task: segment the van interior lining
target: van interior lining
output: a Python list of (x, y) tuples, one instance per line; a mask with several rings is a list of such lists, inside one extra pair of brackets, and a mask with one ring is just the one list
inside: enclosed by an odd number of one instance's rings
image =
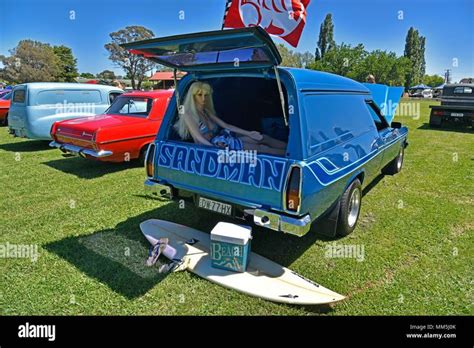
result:
[[(283, 141), (287, 142), (289, 130), (285, 125), (277, 83), (275, 79), (271, 78), (243, 77), (224, 77), (201, 80), (211, 84), (213, 91), (213, 100), (217, 116), (226, 122), (243, 129), (251, 131), (257, 131)], [(182, 141), (177, 133), (172, 129), (168, 139)], [(285, 97), (285, 104), (288, 109), (287, 93), (284, 85), (282, 85), (283, 93)], [(172, 124), (176, 123), (177, 113)]]

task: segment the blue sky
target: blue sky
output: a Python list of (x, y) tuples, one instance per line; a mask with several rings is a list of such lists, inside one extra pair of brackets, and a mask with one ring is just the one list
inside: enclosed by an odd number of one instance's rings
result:
[[(220, 29), (226, 0), (36, 0), (0, 0), (0, 54), (8, 55), (11, 48), (15, 47), (19, 40), (28, 38), (57, 45), (62, 44), (71, 47), (78, 60), (79, 71), (96, 73), (106, 69), (114, 70), (117, 74), (124, 74), (110, 62), (104, 46), (109, 40), (109, 33), (129, 25), (142, 25), (152, 30), (156, 36), (160, 36), (209, 30)], [(464, 77), (474, 77), (474, 0), (312, 0), (308, 9), (307, 23), (297, 50), (314, 52), (320, 25), (327, 12), (332, 13), (335, 26), (335, 39), (337, 43), (343, 42), (353, 44), (363, 43), (368, 50), (378, 49), (394, 51), (399, 55), (403, 54), (406, 32), (413, 25), (427, 40), (426, 53), (427, 73), (443, 75), (445, 69), (451, 69), (454, 82)], [(75, 19), (71, 19), (70, 11), (74, 11)], [(284, 41), (274, 38), (279, 43)], [(184, 20), (179, 17), (184, 14)]]

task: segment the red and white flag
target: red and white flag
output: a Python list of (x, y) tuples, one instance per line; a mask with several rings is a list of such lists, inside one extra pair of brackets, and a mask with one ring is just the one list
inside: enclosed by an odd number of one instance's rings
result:
[(228, 0), (223, 24), (223, 28), (238, 28), (254, 26), (260, 26), (270, 34), (278, 36), (285, 40), (294, 47), (296, 48), (306, 22), (307, 8), (311, 0)]

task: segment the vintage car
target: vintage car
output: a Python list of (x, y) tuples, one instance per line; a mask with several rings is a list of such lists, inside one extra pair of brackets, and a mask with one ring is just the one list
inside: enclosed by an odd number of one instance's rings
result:
[(124, 93), (116, 98), (110, 107), (104, 114), (90, 117), (55, 122), (51, 130), (52, 141), (49, 146), (58, 148), (64, 152), (77, 154), (83, 157), (112, 162), (122, 162), (138, 158), (143, 160), (148, 146), (155, 138), (161, 123), (163, 116), (173, 92), (172, 90), (156, 90), (158, 91)]
[(0, 125), (8, 125), (8, 113), (10, 108), (11, 98), (12, 93), (11, 92), (4, 94), (0, 99)]
[(50, 132), (53, 123), (57, 121), (86, 116), (91, 116), (102, 113), (108, 108), (115, 97), (123, 93), (123, 91), (115, 87), (100, 85), (96, 85), (72, 83), (26, 83), (14, 87), (9, 114), (8, 124), (10, 133), (15, 136), (41, 140), (47, 140), (51, 139)]
[(430, 105), (431, 110), (429, 124), (432, 127), (440, 127), (445, 122), (462, 124), (467, 125), (472, 127), (474, 124), (474, 84), (452, 84), (444, 86), (441, 98), (441, 105)]
[[(147, 176), (145, 187), (150, 193), (169, 198), (188, 200), (199, 207), (236, 218), (242, 218), (269, 229), (301, 236), (324, 225), (325, 235), (346, 235), (354, 230), (359, 216), (363, 189), (382, 171), (393, 175), (401, 170), (407, 141), (407, 128), (396, 122), (389, 124), (381, 111), (392, 117), (404, 89), (372, 84), (366, 86), (354, 81), (337, 75), (310, 70), (278, 67), (282, 59), (275, 45), (267, 33), (258, 27), (207, 32), (152, 39), (122, 45), (132, 52), (174, 69), (188, 72), (179, 84), (170, 103), (155, 141), (148, 149), (145, 165)], [(243, 155), (213, 146), (199, 145), (190, 140), (183, 140), (173, 126), (180, 114), (187, 113), (181, 106), (181, 101), (195, 81), (204, 81), (212, 86), (216, 114), (226, 122), (246, 130), (256, 130), (284, 141), (287, 145), (283, 155), (270, 155), (262, 152), (242, 151)], [(325, 223), (315, 224), (316, 219)]]

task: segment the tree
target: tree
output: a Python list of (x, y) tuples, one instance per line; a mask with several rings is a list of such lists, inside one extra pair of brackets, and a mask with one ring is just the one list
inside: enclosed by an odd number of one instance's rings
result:
[(60, 72), (57, 77), (57, 81), (64, 82), (75, 82), (75, 78), (79, 77), (78, 76), (77, 65), (77, 59), (73, 55), (72, 50), (68, 47), (63, 45), (59, 46), (54, 46), (53, 49), (54, 54), (58, 57), (59, 63)]
[(404, 56), (408, 58), (410, 62), (410, 68), (407, 73), (405, 87), (409, 87), (421, 83), (425, 72), (425, 59), (424, 55), (425, 51), (425, 46), (426, 42), (425, 37), (420, 36), (418, 31), (411, 26), (407, 33), (404, 54)]
[(83, 73), (82, 74), (81, 72), (80, 77), (85, 78), (91, 79), (95, 78), (95, 75), (91, 73), (87, 72)]
[(444, 77), (440, 76), (435, 74), (436, 75), (425, 75), (422, 82), (427, 85), (433, 87), (439, 86), (440, 85), (444, 83)]
[(336, 46), (333, 36), (334, 36), (334, 26), (332, 20), (332, 14), (328, 13), (326, 16), (324, 21), (320, 27), (319, 37), (315, 54), (315, 60), (319, 60), (323, 58), (327, 52)]
[(96, 75), (97, 78), (107, 80), (115, 80), (116, 78), (116, 76), (114, 72), (110, 70), (104, 70)]
[(396, 53), (378, 50), (367, 53), (367, 54), (352, 71), (348, 76), (354, 79), (362, 82), (366, 82), (366, 77), (370, 74), (374, 75), (377, 83), (389, 85), (403, 86), (404, 85), (407, 72), (410, 66), (409, 61), (406, 57), (397, 57)]
[[(146, 73), (154, 67), (154, 63), (136, 55), (132, 54), (127, 50), (119, 46), (125, 43), (152, 38), (154, 35), (152, 31), (142, 26), (128, 26), (118, 31), (110, 33), (112, 41), (104, 46), (109, 53), (109, 57), (116, 65), (124, 70), (131, 79), (132, 87), (134, 89), (140, 89), (142, 81), (146, 78)], [(139, 84), (135, 84), (137, 80)]]
[(367, 54), (362, 43), (354, 47), (348, 44), (341, 43), (340, 45), (336, 45), (330, 50), (325, 53), (324, 57), (310, 64), (309, 68), (311, 69), (329, 72), (345, 76), (352, 76), (357, 67), (366, 56)]
[(10, 50), (11, 57), (0, 56), (0, 60), (4, 66), (0, 73), (2, 78), (13, 83), (38, 82), (42, 81), (45, 82), (56, 81), (61, 72), (61, 68), (58, 56), (54, 52), (53, 48), (49, 45), (38, 41), (28, 40), (21, 40), (14, 49)]
[(281, 64), (282, 66), (293, 67), (298, 67), (298, 68), (302, 67), (301, 62), (298, 58), (298, 56), (291, 50), (286, 47), (282, 44), (278, 44), (277, 47), (280, 54), (282, 58), (282, 62)]

